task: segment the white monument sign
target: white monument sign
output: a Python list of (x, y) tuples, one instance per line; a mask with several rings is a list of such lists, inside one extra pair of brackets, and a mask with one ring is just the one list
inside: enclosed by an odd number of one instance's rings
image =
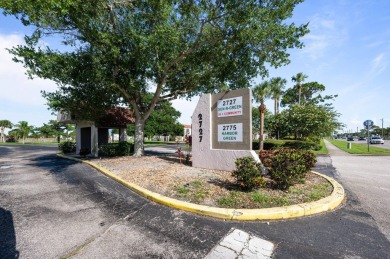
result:
[(213, 95), (209, 94), (205, 94), (201, 96), (192, 116), (192, 158), (194, 167), (231, 171), (235, 170), (235, 162), (237, 158), (247, 156), (253, 157), (256, 161), (260, 162), (258, 155), (252, 149), (252, 123), (251, 90), (246, 88), (221, 93)]

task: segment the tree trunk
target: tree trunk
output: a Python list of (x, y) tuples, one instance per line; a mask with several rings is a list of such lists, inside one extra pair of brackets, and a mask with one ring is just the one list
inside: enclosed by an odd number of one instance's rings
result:
[(139, 118), (139, 116), (136, 116), (135, 124), (134, 141), (134, 152), (133, 156), (138, 157), (142, 156), (144, 153), (144, 131), (145, 121), (143, 118)]
[(259, 107), (260, 115), (260, 134), (259, 145), (259, 149), (260, 151), (263, 150), (264, 146), (264, 115), (266, 108), (267, 107), (263, 104), (262, 103)]
[(4, 132), (4, 128), (2, 127), (0, 128), (1, 130), (1, 142), (5, 142)]
[(299, 82), (298, 87), (298, 105), (302, 104), (301, 103), (301, 85)]
[(278, 114), (277, 113), (277, 100), (278, 99), (274, 98), (274, 115)]

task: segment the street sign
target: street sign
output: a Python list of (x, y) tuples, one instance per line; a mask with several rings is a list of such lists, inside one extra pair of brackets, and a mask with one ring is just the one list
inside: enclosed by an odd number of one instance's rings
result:
[(366, 128), (368, 129), (372, 127), (374, 123), (373, 122), (372, 120), (366, 120), (366, 122), (365, 120), (363, 124), (365, 127)]
[(365, 121), (364, 121), (363, 125), (364, 125), (367, 131), (367, 142), (368, 152), (370, 152), (369, 146), (370, 144), (370, 136), (369, 131), (373, 125), (373, 121), (371, 120), (367, 120)]

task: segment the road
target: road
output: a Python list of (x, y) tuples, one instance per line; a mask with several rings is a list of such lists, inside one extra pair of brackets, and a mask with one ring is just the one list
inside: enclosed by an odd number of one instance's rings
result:
[(337, 210), (319, 215), (291, 220), (242, 222), (213, 219), (169, 208), (150, 201), (139, 196), (85, 164), (57, 158), (55, 148), (47, 147), (15, 146), (0, 146), (0, 234), (0, 258), (59, 258), (63, 257), (82, 258), (203, 258), (233, 229), (239, 229), (275, 244), (274, 258), (390, 258), (390, 243), (384, 234), (376, 213), (372, 212), (347, 178), (338, 178), (338, 171), (342, 177), (344, 172), (333, 168), (331, 159), (327, 156), (319, 157), (316, 170), (345, 182), (348, 197), (344, 205)]
[(341, 177), (343, 185), (355, 193), (364, 207), (374, 218), (381, 230), (387, 237), (390, 241), (390, 167), (390, 156), (373, 156), (351, 155), (338, 149), (327, 141), (325, 142), (331, 155), (332, 161), (332, 165), (336, 168), (338, 173)]
[[(390, 149), (390, 140), (384, 140), (384, 144), (370, 144), (370, 147), (376, 147)], [(353, 141), (348, 141), (348, 143), (349, 142), (353, 144), (358, 144), (367, 146), (367, 141), (361, 141), (355, 140)], [(337, 140), (342, 140), (347, 142), (347, 139), (339, 139)]]

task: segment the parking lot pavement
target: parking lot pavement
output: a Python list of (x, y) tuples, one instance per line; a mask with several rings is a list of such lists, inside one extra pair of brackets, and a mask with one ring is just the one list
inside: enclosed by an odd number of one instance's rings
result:
[[(270, 242), (274, 245), (272, 258), (387, 258), (390, 253), (390, 243), (379, 229), (377, 221), (352, 190), (347, 188), (347, 198), (341, 207), (328, 213), (291, 220), (239, 222), (239, 221), (214, 219), (166, 207), (141, 197), (125, 187), (101, 174), (87, 165), (55, 157), (55, 149), (23, 147), (9, 147), (5, 148), (0, 146), (0, 224), (0, 258), (7, 258), (17, 255), (21, 258), (59, 258), (63, 257), (90, 258), (203, 258), (218, 246), (235, 241), (229, 237), (233, 228), (245, 232), (250, 236)], [(316, 165), (316, 171), (338, 178), (335, 170), (332, 165), (331, 158), (324, 156)], [(254, 245), (258, 248), (263, 246)]]
[[(188, 245), (182, 239), (188, 240), (188, 233), (171, 229), (172, 233), (163, 230), (163, 225), (173, 225), (177, 222), (167, 224), (164, 215), (170, 216), (172, 211), (140, 197), (123, 186), (108, 178), (86, 165), (72, 161), (57, 158), (53, 152), (44, 148), (14, 147), (8, 148), (0, 147), (0, 258), (66, 258), (70, 257), (83, 258), (200, 258), (208, 252), (211, 246), (197, 246), (197, 242)], [(152, 217), (144, 217), (143, 212)]]

